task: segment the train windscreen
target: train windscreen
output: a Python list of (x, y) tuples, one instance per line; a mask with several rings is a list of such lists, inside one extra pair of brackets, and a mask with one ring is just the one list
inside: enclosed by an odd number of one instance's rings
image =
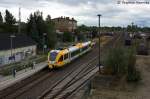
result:
[(50, 55), (50, 61), (55, 61), (56, 57), (58, 53), (56, 52), (51, 52)]

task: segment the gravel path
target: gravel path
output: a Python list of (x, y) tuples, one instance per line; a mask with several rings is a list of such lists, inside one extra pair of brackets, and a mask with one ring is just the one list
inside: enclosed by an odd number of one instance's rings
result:
[(136, 93), (137, 93), (137, 95), (142, 97), (142, 99), (150, 99), (150, 56), (137, 56), (137, 68), (140, 69), (142, 77), (141, 86), (139, 86), (139, 87)]
[(98, 85), (97, 81), (94, 86), (95, 89), (92, 89), (90, 97), (87, 99), (150, 99), (150, 56), (139, 56), (138, 54), (137, 58), (136, 65), (138, 69), (139, 69), (141, 73), (142, 79), (139, 83), (135, 84), (129, 84), (125, 83), (124, 85), (122, 84), (120, 84), (120, 85), (116, 87), (112, 86), (110, 87), (109, 85), (108, 87), (100, 86)]

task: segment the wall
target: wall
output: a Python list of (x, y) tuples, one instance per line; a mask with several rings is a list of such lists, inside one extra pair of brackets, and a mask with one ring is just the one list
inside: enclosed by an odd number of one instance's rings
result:
[(21, 60), (31, 56), (35, 56), (36, 54), (36, 45), (31, 46), (25, 47), (20, 48), (12, 49), (12, 54), (13, 54), (11, 58), (11, 50), (6, 50), (0, 51), (0, 65), (9, 64), (13, 62), (17, 62)]
[(53, 19), (53, 21), (55, 24), (55, 28), (61, 32), (73, 32), (77, 27), (77, 22), (73, 20), (62, 18), (55, 18), (57, 19)]

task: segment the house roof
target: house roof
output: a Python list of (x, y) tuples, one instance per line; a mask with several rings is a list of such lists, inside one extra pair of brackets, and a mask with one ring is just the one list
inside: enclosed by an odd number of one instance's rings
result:
[[(12, 38), (12, 48), (19, 48), (29, 46), (36, 45), (36, 42), (34, 41), (29, 37), (23, 34), (16, 34), (15, 37)], [(11, 36), (10, 38), (11, 34), (4, 33), (0, 33), (0, 50), (7, 50), (11, 49)]]
[(64, 17), (60, 16), (62, 17), (58, 17), (51, 20), (64, 20), (77, 22), (74, 18)]

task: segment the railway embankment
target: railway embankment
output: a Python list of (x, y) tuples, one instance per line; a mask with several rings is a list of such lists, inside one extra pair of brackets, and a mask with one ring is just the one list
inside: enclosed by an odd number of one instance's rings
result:
[(139, 82), (134, 83), (130, 83), (126, 82), (124, 78), (120, 80), (117, 80), (111, 76), (105, 75), (102, 76), (98, 74), (96, 74), (96, 77), (92, 80), (91, 85), (90, 95), (89, 95), (88, 99), (113, 99), (111, 98), (118, 99), (149, 99), (150, 97), (149, 91), (147, 90), (150, 90), (149, 84), (150, 82), (149, 75), (150, 77), (150, 68), (149, 70), (150, 62), (150, 56), (145, 56), (140, 55), (136, 56), (136, 69), (137, 67), (139, 71), (140, 70), (142, 80)]
[[(132, 47), (134, 46), (135, 55), (134, 56), (134, 60), (132, 61), (131, 60), (127, 60), (128, 63), (132, 63), (132, 68), (128, 68), (126, 75), (125, 75), (120, 78), (117, 77), (109, 74), (102, 75), (96, 74), (94, 79), (92, 80), (90, 84), (91, 88), (89, 92), (88, 97), (87, 99), (149, 99), (150, 97), (149, 91), (150, 89), (149, 85), (150, 81), (149, 77), (150, 75), (149, 67), (150, 65), (150, 56), (146, 54), (138, 55), (135, 54), (139, 54), (138, 51), (138, 47), (140, 43), (144, 43), (142, 39), (134, 39), (136, 38), (132, 39), (132, 44), (129, 46), (124, 46), (122, 42), (122, 45), (126, 51)], [(148, 49), (148, 54), (149, 52), (149, 40), (146, 41), (146, 46)], [(146, 51), (143, 47), (141, 51), (144, 52)], [(121, 60), (117, 60), (115, 61), (121, 61), (119, 62), (123, 65)], [(135, 71), (133, 73), (132, 69)], [(130, 73), (132, 74), (129, 74)]]

